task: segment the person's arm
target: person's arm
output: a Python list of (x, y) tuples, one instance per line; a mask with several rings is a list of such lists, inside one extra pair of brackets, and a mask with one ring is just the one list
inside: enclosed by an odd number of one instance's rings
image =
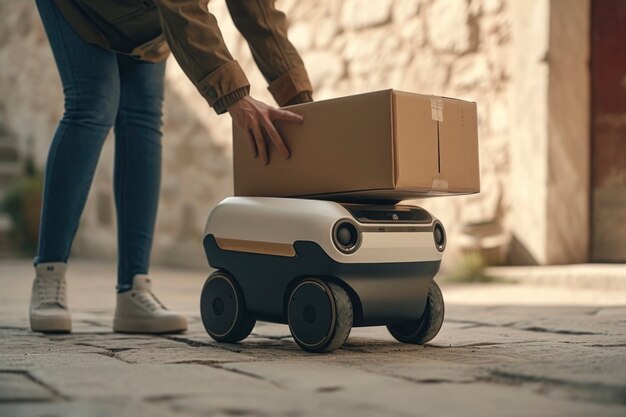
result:
[(155, 0), (160, 15), (161, 25), (168, 44), (179, 64), (183, 70), (209, 104), (219, 114), (225, 113), (228, 107), (240, 99), (249, 94), (250, 85), (246, 76), (237, 62), (232, 57), (225, 44), (217, 23), (215, 16), (208, 11), (207, 6), (208, 0)]
[(257, 65), (269, 84), (269, 90), (277, 102), (281, 106), (312, 101), (312, 87), (302, 60), (297, 51), (287, 37), (287, 22), (285, 14), (275, 8), (275, 0), (227, 0), (228, 9), (236, 26), (248, 43), (254, 59)]
[(215, 111), (219, 114), (229, 112), (234, 122), (249, 132), (249, 141), (255, 157), (260, 157), (266, 164), (269, 162), (266, 141), (266, 136), (285, 157), (289, 157), (289, 151), (273, 125), (274, 120), (281, 120), (302, 123), (302, 117), (294, 113), (271, 107), (249, 96), (250, 85), (242, 69), (232, 57), (225, 44), (214, 15), (209, 12), (207, 6), (209, 0), (155, 0), (160, 14), (161, 25), (169, 46), (182, 69)]

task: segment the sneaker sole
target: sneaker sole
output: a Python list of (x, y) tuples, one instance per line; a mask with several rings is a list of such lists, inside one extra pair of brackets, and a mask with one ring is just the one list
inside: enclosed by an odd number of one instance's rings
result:
[(72, 325), (70, 319), (49, 318), (49, 317), (44, 318), (30, 317), (30, 324), (31, 330), (35, 332), (50, 333), (70, 333)]
[(176, 333), (180, 333), (187, 330), (187, 322), (185, 318), (180, 317), (176, 317), (156, 319), (134, 318), (119, 318), (115, 317), (113, 324), (113, 331), (119, 333), (134, 333), (153, 334)]

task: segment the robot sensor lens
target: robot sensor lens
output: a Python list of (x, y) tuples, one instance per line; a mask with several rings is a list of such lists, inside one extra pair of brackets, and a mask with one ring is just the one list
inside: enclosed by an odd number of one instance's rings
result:
[(434, 228), (433, 235), (434, 233), (434, 240), (438, 250), (443, 251), (443, 250), (445, 246), (445, 233), (443, 227), (440, 223), (437, 223)]
[(359, 233), (355, 225), (349, 222), (343, 222), (338, 224), (335, 228), (334, 235), (334, 240), (337, 247), (343, 252), (353, 252), (357, 247), (359, 240)]
[(347, 225), (343, 225), (338, 229), (337, 234), (337, 239), (340, 244), (344, 246), (350, 246), (354, 239), (353, 238), (353, 233), (350, 227), (346, 226)]

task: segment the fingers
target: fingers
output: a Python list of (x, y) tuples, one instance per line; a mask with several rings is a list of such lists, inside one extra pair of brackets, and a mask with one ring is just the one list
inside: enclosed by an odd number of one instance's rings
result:
[(300, 115), (286, 110), (276, 109), (272, 109), (270, 116), (272, 120), (281, 120), (289, 122), (298, 123), (300, 124), (304, 122), (304, 118)]
[(266, 166), (269, 162), (268, 139), (281, 155), (286, 158), (290, 158), (290, 151), (285, 142), (277, 131), (273, 121), (278, 120), (295, 123), (303, 123), (303, 117), (295, 113), (285, 110), (272, 108), (266, 105), (256, 105), (248, 112), (242, 115), (238, 112), (229, 110), (234, 120), (241, 125), (248, 127), (248, 140), (252, 153), (255, 158), (260, 158)]
[(263, 119), (261, 127), (266, 134), (282, 156), (286, 158), (290, 158), (290, 152), (284, 141), (279, 134), (275, 128), (272, 122), (268, 119)]
[(254, 159), (258, 157), (258, 151), (257, 149), (255, 137), (251, 129), (248, 129), (248, 142), (251, 148), (252, 154), (254, 155)]
[(258, 153), (257, 154), (266, 166), (269, 162), (269, 158), (265, 139), (262, 133), (260, 126), (256, 124), (252, 126), (252, 131)]

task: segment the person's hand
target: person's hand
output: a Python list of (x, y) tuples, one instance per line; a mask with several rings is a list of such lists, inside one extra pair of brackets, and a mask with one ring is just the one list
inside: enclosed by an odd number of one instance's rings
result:
[(284, 141), (280, 136), (275, 127), (273, 121), (280, 120), (301, 124), (304, 120), (302, 116), (285, 110), (277, 109), (253, 98), (250, 96), (246, 96), (229, 107), (228, 111), (235, 123), (243, 129), (248, 132), (248, 141), (255, 158), (260, 157), (264, 164), (269, 164), (268, 144), (266, 140), (269, 139), (278, 150), (285, 158), (289, 158), (290, 152)]

